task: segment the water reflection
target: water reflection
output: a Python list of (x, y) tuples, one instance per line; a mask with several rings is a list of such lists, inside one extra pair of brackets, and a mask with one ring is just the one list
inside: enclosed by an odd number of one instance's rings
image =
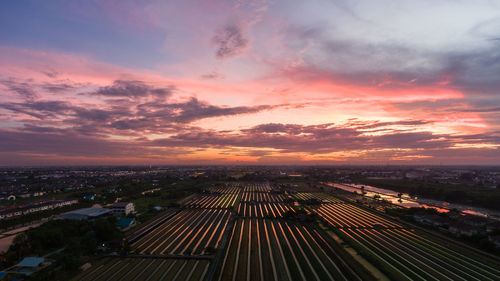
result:
[(500, 218), (500, 212), (492, 210), (451, 203), (444, 201), (423, 198), (413, 197), (406, 193), (399, 193), (395, 191), (387, 189), (379, 188), (367, 185), (338, 183), (327, 183), (329, 186), (356, 193), (361, 194), (364, 192), (365, 196), (373, 198), (377, 194), (380, 198), (397, 205), (408, 208), (415, 207), (433, 208), (440, 212), (448, 212), (453, 209), (456, 209), (467, 214)]

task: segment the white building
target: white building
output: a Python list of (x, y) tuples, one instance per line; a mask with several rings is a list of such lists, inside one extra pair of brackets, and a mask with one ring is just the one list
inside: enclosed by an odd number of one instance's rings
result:
[(135, 212), (135, 208), (133, 203), (129, 202), (119, 202), (115, 203), (111, 206), (113, 214), (118, 215), (127, 215)]

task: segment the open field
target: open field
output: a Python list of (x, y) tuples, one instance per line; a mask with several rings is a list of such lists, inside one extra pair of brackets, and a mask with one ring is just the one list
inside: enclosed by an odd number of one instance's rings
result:
[(366, 258), (383, 269), (398, 280), (499, 280), (500, 272), (500, 266), (493, 261), (477, 255), (463, 248), (458, 248), (435, 241), (421, 233), (404, 229), (338, 229), (337, 233), (355, 247), (361, 251)]
[(298, 224), (278, 220), (256, 219), (238, 219), (233, 230), (219, 278), (220, 281), (232, 280), (350, 280), (339, 266), (332, 248), (328, 244), (325, 238), (315, 229)]
[(234, 184), (228, 184), (226, 185), (214, 187), (209, 188), (208, 191), (212, 193), (226, 194), (227, 193), (238, 193), (242, 190), (240, 185)]
[(144, 258), (105, 258), (93, 267), (84, 271), (71, 280), (74, 281), (134, 281), (177, 280), (182, 281), (186, 280), (199, 281), (204, 280), (210, 261), (206, 259), (166, 259)]
[(359, 252), (363, 257), (385, 273), (389, 277), (394, 280), (500, 280), (500, 264), (496, 261), (485, 256), (469, 250), (453, 242), (415, 229), (370, 211), (349, 203), (339, 204), (324, 203), (319, 206), (308, 207), (311, 211), (315, 212), (329, 225), (342, 240), (346, 242)]
[(300, 192), (298, 193), (293, 194), (293, 197), (300, 200), (309, 200), (314, 199), (321, 200), (328, 203), (336, 203), (341, 204), (346, 202), (342, 200), (331, 195), (324, 193), (312, 193)]
[(211, 247), (215, 248), (219, 247), (220, 240), (231, 216), (231, 212), (226, 209), (205, 209), (201, 210), (193, 209), (187, 209), (180, 212), (166, 222), (162, 224), (131, 245), (134, 250), (140, 254), (163, 255), (200, 255), (204, 254), (207, 247)]
[(208, 208), (233, 208), (237, 201), (239, 197), (239, 193), (225, 193), (221, 194), (208, 195), (198, 196), (192, 199), (185, 203), (185, 206), (189, 208), (201, 208), (199, 209)]
[(288, 198), (286, 195), (282, 194), (275, 194), (268, 192), (243, 192), (241, 201), (244, 202), (282, 202)]
[(378, 215), (351, 204), (347, 203), (345, 204), (323, 204), (318, 207), (311, 207), (311, 209), (324, 219), (331, 225), (334, 227), (352, 227), (356, 228), (371, 227), (381, 227), (402, 228), (401, 224)]
[(283, 217), (284, 213), (289, 212), (294, 212), (294, 209), (291, 204), (285, 203), (248, 203), (244, 202), (239, 204), (238, 209), (238, 215), (242, 217), (247, 217), (270, 218), (278, 218)]
[[(289, 194), (274, 190), (267, 184), (252, 183), (248, 184), (231, 183), (213, 188), (194, 196), (180, 209), (168, 210), (127, 234), (134, 256), (121, 258), (107, 258), (80, 274), (74, 280), (213, 280), (223, 281), (306, 280), (373, 280), (380, 277), (384, 280), (500, 280), (500, 263), (496, 260), (460, 245), (453, 241), (424, 232), (371, 210), (326, 193), (306, 192)], [(309, 212), (318, 216), (307, 216)], [(293, 217), (293, 213), (302, 215)], [(304, 207), (306, 212), (299, 212)]]
[(130, 231), (128, 231), (126, 235), (128, 242), (132, 242), (136, 240), (142, 236), (148, 233), (161, 224), (170, 218), (178, 212), (180, 210), (173, 208), (172, 208), (165, 211), (146, 222), (134, 228)]

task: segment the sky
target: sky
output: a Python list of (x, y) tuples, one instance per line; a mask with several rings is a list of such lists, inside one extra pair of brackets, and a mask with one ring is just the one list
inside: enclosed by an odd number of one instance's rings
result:
[(176, 1), (156, 0), (134, 1), (129, 0), (43, 1), (7, 0), (0, 2), (0, 165), (136, 165), (289, 164), (294, 165), (395, 164), (500, 165), (500, 0), (306, 0), (255, 0), (184, 0)]

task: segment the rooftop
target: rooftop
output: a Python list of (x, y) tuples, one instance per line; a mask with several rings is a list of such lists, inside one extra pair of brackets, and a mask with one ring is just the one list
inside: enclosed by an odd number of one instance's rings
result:
[(16, 266), (21, 267), (38, 267), (44, 260), (44, 258), (38, 257), (26, 257)]
[(109, 209), (99, 208), (94, 208), (90, 207), (92, 208), (85, 208), (72, 211), (63, 214), (69, 214), (82, 215), (92, 217), (97, 217), (104, 214), (108, 213), (111, 211)]

